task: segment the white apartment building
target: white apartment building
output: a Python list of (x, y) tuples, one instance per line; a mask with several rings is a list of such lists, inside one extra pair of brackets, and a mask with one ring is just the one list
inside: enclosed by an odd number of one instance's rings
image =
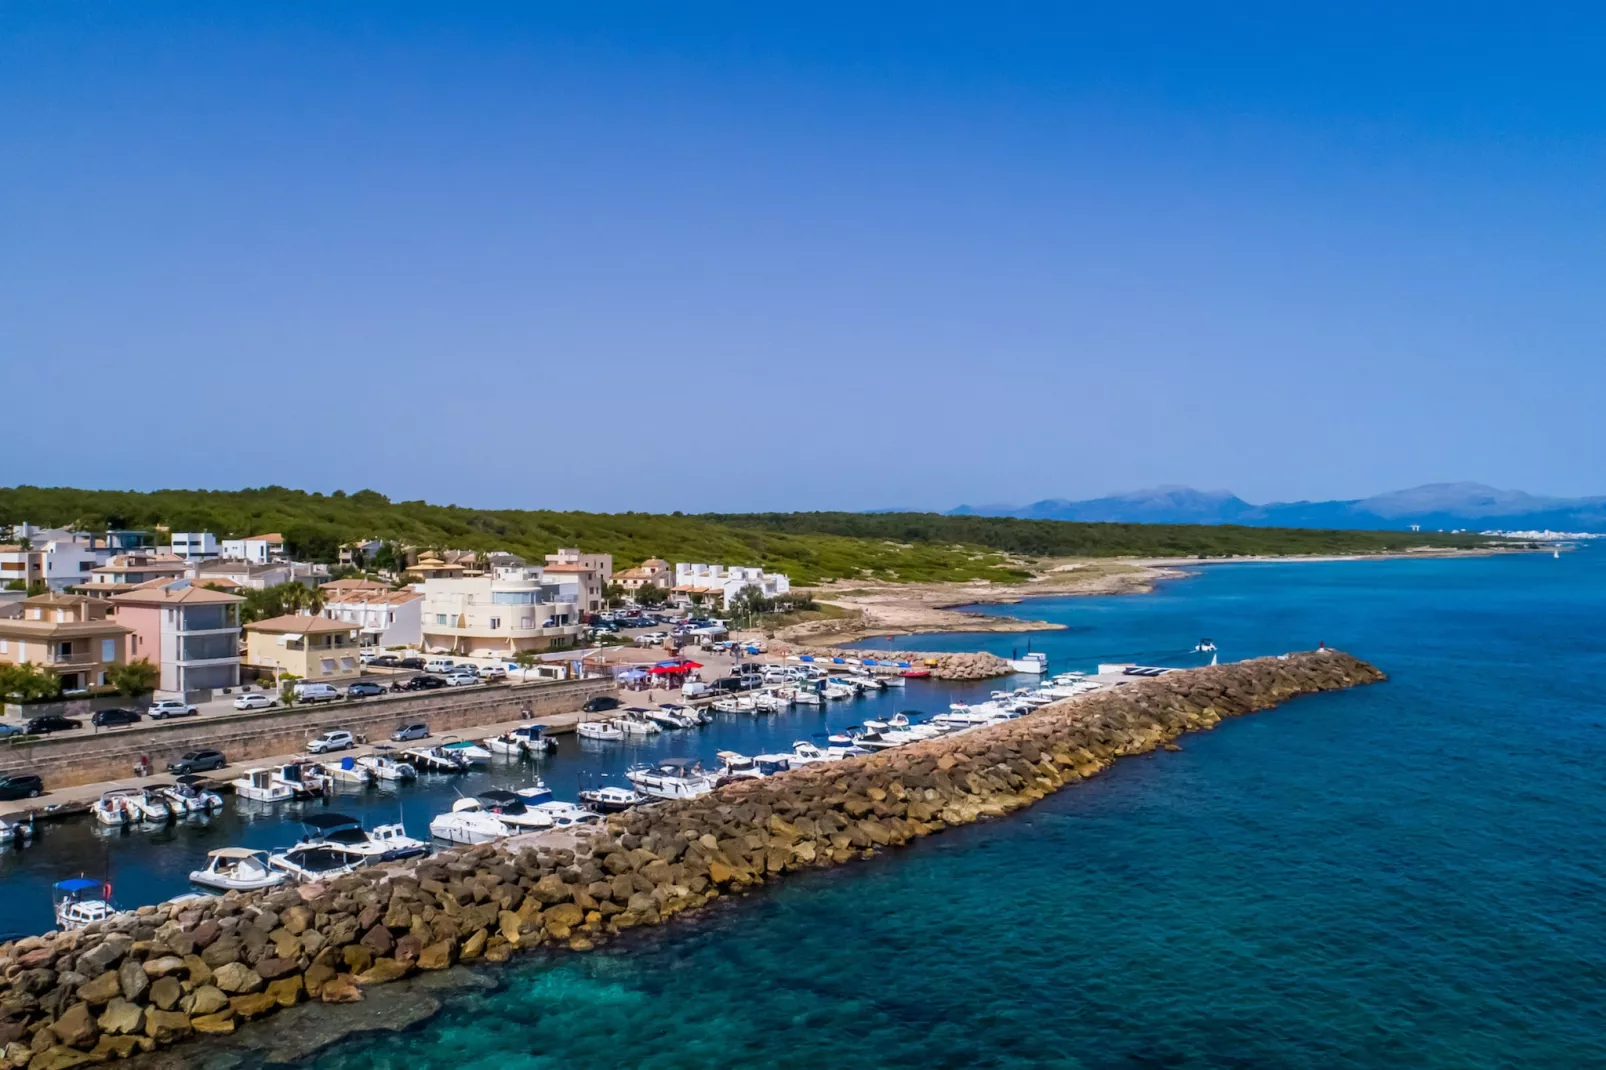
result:
[(23, 528), (33, 533), (21, 536), (17, 542), (0, 545), (0, 587), (16, 585), (23, 589), (41, 582), (50, 590), (58, 593), (89, 581), (91, 572), (107, 554), (103, 547), (98, 552), (92, 537), (86, 534), (59, 530), (45, 531)]
[(269, 533), (242, 538), (225, 540), (222, 544), (221, 556), (227, 559), (247, 561), (256, 564), (265, 564), (284, 556), (284, 537), (278, 533)]
[(215, 536), (209, 532), (194, 532), (188, 533), (176, 532), (171, 535), (171, 544), (169, 551), (172, 555), (188, 562), (215, 560), (221, 555), (221, 547)]
[(357, 626), (358, 645), (362, 647), (418, 646), (422, 641), (422, 620), (423, 596), (414, 590), (391, 591), (382, 584), (375, 585), (379, 589), (344, 587), (331, 584), (325, 586), (324, 617)]
[(766, 599), (790, 592), (790, 580), (785, 574), (769, 573), (756, 566), (732, 566), (696, 563), (677, 563), (675, 567), (675, 583), (672, 591), (677, 602), (688, 603), (692, 594), (720, 598), (722, 606), (728, 607), (731, 600), (747, 587), (757, 587)]
[(580, 608), (573, 599), (574, 586), (544, 580), (540, 567), (498, 569), (493, 576), (429, 579), (414, 587), (422, 591), (421, 645), (426, 652), (507, 657), (523, 651), (538, 652), (571, 646), (581, 631)]
[(578, 599), (582, 612), (597, 613), (605, 609), (605, 589), (613, 580), (613, 560), (611, 554), (584, 554), (575, 548), (561, 548), (555, 553), (546, 555), (545, 575), (549, 580), (564, 575), (574, 576), (578, 587)]

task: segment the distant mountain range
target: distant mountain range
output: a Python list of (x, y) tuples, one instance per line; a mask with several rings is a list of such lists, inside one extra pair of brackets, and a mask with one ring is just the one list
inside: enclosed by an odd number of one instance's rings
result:
[(1217, 524), (1359, 530), (1400, 530), (1416, 524), (1427, 530), (1490, 529), (1606, 532), (1606, 497), (1549, 498), (1467, 482), (1430, 484), (1355, 500), (1307, 501), (1252, 504), (1228, 491), (1201, 491), (1182, 486), (1166, 486), (1086, 500), (1046, 499), (1022, 506), (958, 506), (949, 515), (996, 516), (1098, 522)]

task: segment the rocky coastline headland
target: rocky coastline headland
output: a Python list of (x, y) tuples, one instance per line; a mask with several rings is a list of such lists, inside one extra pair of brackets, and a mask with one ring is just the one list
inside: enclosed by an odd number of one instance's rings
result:
[(1175, 738), (1298, 696), (1381, 681), (1384, 674), (1356, 658), (1330, 649), (1175, 672), (1050, 705), (1016, 720), (846, 761), (815, 764), (764, 780), (736, 782), (704, 796), (626, 812), (564, 846), (504, 844), (445, 851), (416, 863), (367, 869), (321, 884), (144, 907), (77, 931), (22, 939), (0, 945), (0, 1066), (62, 1070), (176, 1046), (198, 1035), (229, 1033), (302, 1002), (357, 1003), (374, 986), (475, 961), (501, 962), (534, 948), (586, 951), (630, 929), (654, 925), (802, 869), (838, 865), (959, 825), (1008, 815), (1127, 756), (1175, 746)]

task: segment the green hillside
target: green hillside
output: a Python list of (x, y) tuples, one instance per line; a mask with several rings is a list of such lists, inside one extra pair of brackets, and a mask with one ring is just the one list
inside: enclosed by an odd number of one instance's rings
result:
[(325, 495), (274, 487), (229, 491), (162, 490), (149, 493), (22, 486), (0, 489), (0, 524), (76, 525), (87, 530), (117, 528), (210, 531), (222, 538), (270, 532), (282, 532), (292, 553), (300, 559), (334, 561), (339, 544), (367, 537), (437, 549), (511, 550), (534, 560), (564, 545), (613, 554), (620, 568), (656, 555), (669, 560), (757, 564), (788, 573), (799, 584), (838, 578), (872, 578), (911, 581), (982, 579), (1010, 582), (1026, 578), (1021, 557), (1376, 552), (1416, 545), (1469, 546), (1489, 541), (1469, 536), (1170, 525), (1091, 524), (929, 514), (791, 513), (682, 515), (474, 509), (415, 501), (393, 502), (373, 490)]

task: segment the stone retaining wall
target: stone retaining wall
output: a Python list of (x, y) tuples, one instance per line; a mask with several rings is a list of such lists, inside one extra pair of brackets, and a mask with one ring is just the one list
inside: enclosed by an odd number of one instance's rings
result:
[(617, 687), (612, 679), (587, 679), (554, 682), (499, 684), (418, 694), (387, 696), (323, 705), (303, 705), (209, 718), (206, 714), (162, 722), (144, 722), (132, 728), (104, 730), (88, 736), (43, 737), (0, 747), (0, 772), (29, 771), (43, 776), (48, 789), (129, 777), (139, 756), (149, 756), (156, 771), (186, 751), (203, 748), (221, 750), (231, 762), (299, 752), (310, 738), (330, 729), (348, 729), (374, 740), (385, 739), (398, 724), (425, 720), (436, 733), (517, 719), (526, 706), (535, 717), (578, 710), (592, 696), (616, 693)]
[(799, 869), (838, 864), (978, 819), (1003, 816), (1103, 769), (1120, 757), (1171, 745), (1176, 736), (1301, 695), (1379, 681), (1383, 674), (1348, 655), (1323, 651), (1174, 673), (1049, 706), (1015, 721), (848, 761), (816, 764), (777, 777), (731, 784), (710, 795), (620, 814), (570, 848), (491, 846), (449, 851), (406, 867), (373, 868), (322, 884), (148, 908), (66, 935), (26, 938), (0, 947), (0, 1060), (5, 1066), (56, 1070), (171, 1045), (197, 1034), (221, 1034), (301, 1001), (359, 1002), (366, 987), (469, 960), (504, 961), (518, 951), (545, 946), (584, 951), (634, 926), (651, 925)]

